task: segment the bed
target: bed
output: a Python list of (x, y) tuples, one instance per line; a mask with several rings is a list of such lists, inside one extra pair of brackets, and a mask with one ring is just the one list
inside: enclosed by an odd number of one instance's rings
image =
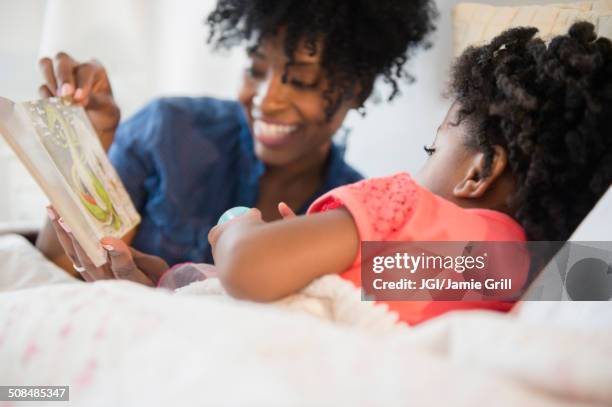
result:
[(224, 295), (220, 284), (199, 282), (174, 293), (122, 281), (105, 281), (88, 284), (75, 280), (44, 259), (26, 239), (17, 235), (0, 236), (0, 383), (26, 385), (70, 385), (70, 406), (245, 405), (285, 406), (342, 405), (386, 406), (403, 405), (595, 406), (612, 404), (612, 306), (610, 302), (522, 302), (510, 315), (484, 311), (454, 312), (412, 328), (396, 323), (396, 318), (384, 306), (360, 301), (360, 292), (336, 275), (317, 280), (300, 293), (273, 304), (257, 304), (234, 300)]
[[(0, 238), (0, 385), (69, 385), (71, 406), (164, 406), (168, 405), (255, 406), (395, 406), (406, 405), (503, 406), (612, 406), (612, 303), (608, 302), (521, 302), (509, 315), (482, 311), (453, 312), (413, 328), (396, 323), (396, 317), (379, 304), (360, 302), (360, 292), (338, 277), (329, 276), (316, 281), (300, 293), (273, 304), (256, 304), (230, 299), (216, 283), (195, 284), (176, 293), (148, 288), (124, 281), (105, 281), (88, 284), (73, 279), (42, 257), (25, 237), (6, 231)], [(572, 237), (576, 240), (610, 240), (610, 233), (600, 225), (612, 223), (612, 194), (611, 190)], [(455, 14), (455, 30), (462, 28), (465, 15), (507, 16), (509, 11), (478, 5), (460, 6)], [(456, 32), (458, 48), (485, 39), (490, 20), (482, 19), (465, 35)], [(578, 10), (602, 21), (607, 12), (592, 6), (603, 7), (611, 2), (587, 2)], [(24, 403), (0, 402), (0, 406), (28, 405)], [(478, 7), (485, 7), (488, 14), (478, 13)]]

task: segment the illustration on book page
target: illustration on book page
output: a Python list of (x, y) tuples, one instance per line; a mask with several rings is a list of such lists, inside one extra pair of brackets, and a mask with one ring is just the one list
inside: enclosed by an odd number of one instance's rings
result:
[(100, 235), (121, 235), (138, 222), (138, 215), (133, 211), (130, 198), (122, 187), (114, 169), (109, 165), (103, 151), (83, 109), (58, 98), (53, 98), (24, 103), (25, 108), (33, 123), (41, 142), (84, 210), (89, 216), (91, 223)]

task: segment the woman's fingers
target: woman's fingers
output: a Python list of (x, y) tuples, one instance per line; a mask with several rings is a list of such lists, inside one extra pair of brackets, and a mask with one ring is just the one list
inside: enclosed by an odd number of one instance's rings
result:
[(120, 111), (114, 100), (109, 79), (105, 69), (96, 59), (85, 63), (80, 63), (64, 52), (59, 52), (53, 60), (46, 57), (38, 61), (46, 83), (38, 89), (41, 97), (58, 96), (71, 96), (73, 102), (83, 106), (106, 151), (111, 147), (115, 132), (120, 120)]
[(96, 92), (100, 96), (110, 96), (112, 102), (112, 93), (108, 84), (108, 79), (104, 67), (96, 60), (92, 60), (86, 63), (78, 65), (75, 70), (76, 84), (77, 88), (74, 95), (74, 100), (89, 109), (97, 109), (107, 106), (109, 101), (105, 99), (103, 103), (98, 102), (96, 106), (92, 103)]
[(51, 90), (53, 95), (57, 95), (58, 87), (53, 67), (53, 63), (50, 58), (46, 57), (39, 60), (39, 66), (44, 78), (46, 82), (45, 85)]
[(89, 257), (73, 235), (70, 235), (81, 267), (86, 270), (81, 273), (85, 275), (87, 274), (91, 279), (96, 280), (110, 279), (114, 278), (113, 274), (106, 265), (99, 267), (95, 266)]
[(70, 231), (69, 227), (65, 224), (53, 207), (47, 206), (47, 211), (53, 228), (63, 249), (70, 259), (75, 265), (79, 266), (78, 261), (79, 261), (70, 236)]
[(278, 210), (283, 219), (289, 218), (296, 217), (296, 215), (294, 211), (285, 203), (281, 201), (278, 205)]
[(82, 271), (84, 272), (80, 272), (80, 274), (83, 278), (84, 281), (89, 282), (94, 282), (97, 280), (92, 277), (92, 275), (91, 277), (87, 271)]
[(149, 286), (154, 286), (163, 272), (168, 269), (168, 265), (163, 259), (145, 254), (130, 248), (122, 240), (110, 238), (104, 238), (101, 242), (108, 255), (109, 262), (97, 268), (73, 235), (69, 227), (50, 205), (47, 209), (50, 219), (62, 247), (75, 266), (83, 269), (80, 273), (86, 281), (94, 281), (104, 279), (125, 279)]
[(78, 63), (74, 59), (64, 52), (59, 52), (54, 59), (54, 69), (59, 93), (58, 96), (73, 96), (76, 86), (73, 72)]
[[(39, 64), (46, 81), (45, 85), (50, 91), (53, 96), (72, 96), (75, 101), (85, 106), (88, 102), (89, 96), (100, 73), (104, 74), (104, 68), (95, 60), (81, 64), (76, 61), (69, 55), (64, 52), (59, 52), (53, 60), (47, 57), (40, 59)], [(47, 92), (41, 87), (39, 93)]]
[[(72, 96), (74, 93), (76, 88), (75, 79), (73, 72), (78, 64), (74, 59), (64, 52), (59, 52), (52, 61), (49, 57), (45, 57), (39, 60), (39, 65), (44, 77), (46, 81), (45, 85), (54, 96)], [(44, 89), (39, 88), (39, 92)]]
[(54, 94), (49, 88), (47, 85), (41, 85), (39, 88), (38, 93), (41, 98), (47, 98), (52, 97), (55, 95)]
[(132, 256), (132, 252), (128, 246), (122, 241), (118, 239), (104, 238), (101, 242), (104, 248), (109, 255), (110, 269), (115, 278), (128, 280), (149, 286), (154, 286), (153, 280), (144, 273), (136, 264)]
[(146, 254), (139, 251), (135, 249), (130, 247), (131, 253), (134, 260), (139, 270), (141, 270), (146, 276), (150, 278), (156, 286), (159, 280), (165, 271), (166, 271), (170, 268), (166, 261), (159, 257)]
[[(85, 255), (83, 250), (76, 240), (72, 235), (70, 228), (68, 226), (55, 210), (52, 206), (48, 206), (47, 211), (51, 220), (51, 224), (60, 243), (60, 244), (72, 262), (75, 267), (83, 268), (85, 270), (79, 271), (85, 281), (93, 281), (105, 278), (105, 274), (98, 271), (96, 266), (95, 268), (90, 260), (88, 264), (89, 257)], [(82, 254), (79, 254), (79, 249), (81, 250)]]

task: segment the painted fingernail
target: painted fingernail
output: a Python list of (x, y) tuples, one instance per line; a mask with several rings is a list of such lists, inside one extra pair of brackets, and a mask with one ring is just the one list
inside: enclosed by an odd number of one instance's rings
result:
[(64, 221), (63, 218), (60, 217), (58, 221), (58, 222), (60, 225), (67, 233), (71, 233), (71, 229), (68, 226)]
[(81, 88), (77, 88), (74, 94), (74, 98), (77, 99), (81, 99), (83, 96), (83, 90)]
[(102, 245), (102, 247), (106, 250), (110, 252), (111, 251), (115, 251), (115, 249), (112, 245), (106, 244)]
[(50, 207), (45, 208), (47, 209), (48, 217), (49, 217), (51, 221), (55, 221), (57, 218), (55, 211)]
[(64, 83), (61, 87), (61, 96), (67, 96), (73, 93), (74, 90), (72, 85), (69, 83)]

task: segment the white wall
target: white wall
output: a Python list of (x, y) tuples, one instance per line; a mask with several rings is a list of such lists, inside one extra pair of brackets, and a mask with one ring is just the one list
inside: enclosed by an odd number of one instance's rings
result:
[[(245, 62), (244, 50), (237, 50), (229, 54), (212, 53), (205, 43), (206, 30), (203, 24), (204, 17), (214, 4), (214, 0), (107, 0), (103, 2), (91, 0), (22, 0), (0, 2), (0, 94), (15, 100), (32, 99), (41, 80), (36, 64), (38, 54), (52, 55), (59, 50), (65, 50), (82, 60), (96, 57), (107, 67), (117, 99), (125, 117), (156, 95), (209, 95), (231, 98), (236, 94), (240, 74)], [(452, 56), (452, 40), (450, 13), (457, 0), (438, 0), (440, 17), (432, 49), (417, 54), (409, 64), (409, 71), (418, 78), (415, 84), (402, 87), (402, 95), (390, 104), (369, 105), (366, 118), (351, 113), (346, 125), (352, 129), (347, 160), (369, 176), (378, 176), (400, 171), (416, 171), (425, 159), (422, 145), (430, 143), (449, 103), (441, 98)], [(5, 173), (4, 167), (11, 167), (10, 176), (0, 178), (0, 190), (9, 192), (0, 197), (0, 220), (18, 219), (39, 221), (44, 199), (20, 166), (0, 146), (0, 172)], [(488, 0), (488, 4), (507, 5), (571, 2), (567, 0)], [(390, 90), (382, 87), (381, 95), (386, 96)]]
[[(462, 1), (454, 0), (437, 0), (440, 13), (437, 30), (434, 37), (434, 46), (429, 50), (418, 53), (409, 64), (409, 71), (416, 76), (417, 82), (402, 88), (402, 96), (389, 104), (369, 107), (367, 116), (363, 118), (356, 114), (351, 115), (348, 125), (354, 129), (348, 154), (349, 161), (370, 176), (378, 176), (400, 171), (415, 172), (420, 168), (426, 157), (422, 147), (432, 141), (438, 126), (444, 117), (449, 104), (442, 96), (446, 88), (449, 68), (453, 58), (451, 12), (453, 7)], [(545, 0), (489, 0), (476, 2), (497, 5), (511, 5), (569, 3), (573, 1)]]
[[(36, 62), (43, 19), (45, 0), (31, 0), (9, 1), (0, 1), (0, 96), (7, 97), (14, 100), (26, 100), (35, 98), (39, 82), (39, 75)], [(5, 144), (4, 140), (0, 136), (0, 196), (0, 222), (13, 221), (20, 221), (40, 223), (42, 219), (42, 209), (47, 200), (42, 194), (35, 183)]]

